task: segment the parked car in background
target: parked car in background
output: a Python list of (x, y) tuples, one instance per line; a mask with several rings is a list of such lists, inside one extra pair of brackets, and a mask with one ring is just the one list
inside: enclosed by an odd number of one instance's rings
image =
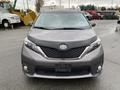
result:
[(119, 17), (116, 12), (117, 11), (110, 11), (106, 10), (108, 11), (98, 11), (98, 14), (99, 12), (102, 16), (103, 14), (103, 19), (117, 19), (118, 21)]
[(104, 16), (99, 13), (98, 14), (96, 10), (87, 10), (86, 12), (90, 13), (92, 15), (92, 19), (102, 19), (103, 17)]
[(89, 13), (87, 12), (83, 12), (85, 16), (86, 16), (89, 21), (93, 20), (93, 16)]
[(9, 11), (7, 11), (7, 10), (2, 8), (1, 6), (0, 8), (0, 24), (1, 24), (6, 28), (7, 28), (16, 23), (20, 23), (21, 22), (19, 16), (18, 15), (9, 13)]

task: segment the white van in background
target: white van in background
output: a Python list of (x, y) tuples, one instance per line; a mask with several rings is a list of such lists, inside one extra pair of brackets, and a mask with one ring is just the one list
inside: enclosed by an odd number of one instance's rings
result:
[(0, 8), (0, 24), (4, 26), (6, 28), (7, 28), (16, 23), (20, 23), (21, 22), (19, 16), (18, 15), (9, 13), (10, 12), (6, 10), (1, 7)]

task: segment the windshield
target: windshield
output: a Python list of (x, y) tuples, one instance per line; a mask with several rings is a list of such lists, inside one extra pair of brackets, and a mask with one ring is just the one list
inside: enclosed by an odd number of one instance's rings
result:
[(0, 13), (8, 13), (8, 10), (4, 10), (6, 9), (0, 7)]
[(34, 27), (39, 28), (41, 27), (43, 29), (61, 29), (59, 28), (64, 29), (71, 29), (69, 28), (74, 29), (72, 28), (78, 29), (76, 28), (81, 29), (90, 28), (90, 26), (84, 15), (81, 13), (74, 13), (76, 12), (72, 13), (71, 12), (69, 13), (42, 13), (37, 20), (34, 26)]

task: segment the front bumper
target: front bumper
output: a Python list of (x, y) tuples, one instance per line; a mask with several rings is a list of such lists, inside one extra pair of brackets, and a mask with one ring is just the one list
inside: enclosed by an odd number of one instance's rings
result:
[(9, 22), (10, 24), (14, 24), (19, 23), (22, 21), (18, 18), (19, 19), (10, 19)]
[[(88, 54), (87, 54), (83, 57), (81, 59), (75, 60), (61, 60), (63, 59), (50, 60), (43, 57), (39, 54), (31, 50), (25, 46), (23, 46), (22, 53), (21, 57), (22, 61), (23, 72), (29, 77), (45, 78), (56, 79), (68, 79), (83, 78), (92, 77), (96, 77), (100, 74), (102, 69), (99, 71), (98, 72), (98, 67), (101, 66), (102, 68), (104, 59), (104, 54), (102, 46), (99, 47), (93, 51)], [(70, 65), (71, 71), (64, 71), (64, 70), (60, 72), (56, 71), (56, 65)], [(24, 70), (24, 66), (27, 66), (27, 71)]]
[(55, 76), (45, 75), (41, 75), (35, 74), (31, 75), (26, 73), (25, 75), (32, 78), (40, 78), (53, 79), (72, 79), (85, 78), (96, 77), (100, 75), (100, 73), (96, 74), (97, 75), (89, 74), (85, 75), (71, 76)]

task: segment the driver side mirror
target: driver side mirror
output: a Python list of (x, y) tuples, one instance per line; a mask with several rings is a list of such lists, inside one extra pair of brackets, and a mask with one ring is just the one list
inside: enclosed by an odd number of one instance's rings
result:
[(96, 23), (91, 23), (91, 26), (94, 27), (96, 26)]
[(119, 21), (118, 19), (117, 24), (120, 24), (120, 20)]

